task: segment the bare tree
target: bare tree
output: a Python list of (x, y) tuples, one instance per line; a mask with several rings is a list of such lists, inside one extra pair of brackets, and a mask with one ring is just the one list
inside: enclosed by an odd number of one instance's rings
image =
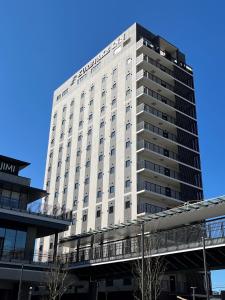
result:
[(165, 274), (166, 264), (163, 256), (157, 256), (157, 250), (160, 245), (160, 234), (157, 234), (155, 230), (154, 233), (149, 234), (145, 235), (144, 242), (144, 291), (142, 291), (142, 260), (138, 258), (135, 262), (134, 267), (134, 272), (133, 270), (136, 285), (134, 298), (138, 300), (142, 298), (142, 292), (145, 300), (157, 300), (161, 292), (161, 285), (164, 272)]
[(53, 263), (46, 275), (47, 285), (48, 290), (49, 294), (49, 300), (56, 300), (56, 299), (60, 300), (63, 295), (67, 291), (69, 286), (73, 284), (76, 281), (69, 275), (68, 270), (64, 264), (63, 264), (58, 258), (54, 264)]

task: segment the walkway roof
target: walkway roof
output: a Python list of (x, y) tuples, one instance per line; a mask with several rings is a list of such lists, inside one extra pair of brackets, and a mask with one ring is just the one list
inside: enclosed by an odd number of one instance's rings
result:
[(140, 234), (140, 226), (143, 222), (145, 225), (145, 232), (152, 232), (166, 230), (190, 224), (203, 222), (204, 220), (212, 218), (216, 218), (225, 215), (225, 196), (221, 196), (203, 201), (192, 203), (188, 202), (181, 206), (153, 214), (145, 215), (139, 215), (138, 219), (133, 220), (125, 223), (116, 224), (111, 226), (105, 227), (99, 230), (93, 230), (83, 233), (62, 238), (60, 241), (64, 246), (72, 247), (76, 247), (77, 241), (80, 240), (80, 244), (83, 245), (89, 244), (93, 236), (95, 243), (101, 242), (102, 240), (106, 241), (110, 241), (117, 240), (125, 238), (129, 236), (134, 236)]

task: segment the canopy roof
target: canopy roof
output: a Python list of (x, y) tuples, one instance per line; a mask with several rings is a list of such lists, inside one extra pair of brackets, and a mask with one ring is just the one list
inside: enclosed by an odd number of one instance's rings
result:
[(72, 247), (76, 247), (77, 241), (79, 240), (81, 245), (85, 245), (90, 243), (92, 237), (96, 243), (103, 241), (111, 241), (121, 239), (128, 237), (134, 236), (140, 233), (140, 226), (143, 222), (145, 225), (145, 232), (149, 232), (167, 230), (173, 228), (191, 224), (196, 223), (202, 222), (210, 218), (216, 218), (220, 216), (225, 215), (225, 196), (221, 196), (215, 198), (203, 201), (192, 203), (188, 202), (181, 206), (167, 210), (158, 213), (147, 215), (144, 214), (137, 219), (124, 223), (116, 224), (111, 226), (105, 227), (99, 230), (93, 230), (83, 233), (62, 238), (60, 241), (65, 246)]

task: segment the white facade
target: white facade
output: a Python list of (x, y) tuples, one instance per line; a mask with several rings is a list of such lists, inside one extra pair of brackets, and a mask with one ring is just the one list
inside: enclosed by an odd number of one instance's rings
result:
[[(70, 229), (64, 236), (109, 226), (118, 223), (137, 218), (140, 205), (150, 205), (157, 210), (178, 205), (183, 202), (179, 195), (181, 191), (179, 173), (180, 163), (169, 153), (177, 153), (179, 144), (173, 138), (177, 133), (177, 126), (161, 116), (169, 116), (172, 120), (176, 118), (176, 108), (147, 96), (143, 86), (150, 88), (175, 102), (174, 93), (163, 88), (159, 89), (154, 81), (150, 82), (146, 71), (156, 75), (171, 84), (174, 79), (155, 65), (151, 65), (144, 61), (147, 55), (155, 61), (159, 61), (172, 72), (174, 63), (144, 45), (143, 40), (137, 41), (137, 27), (135, 23), (123, 33), (86, 65), (57, 89), (54, 94), (45, 177), (45, 187), (49, 193), (47, 203), (51, 206), (63, 207), (68, 211), (73, 211), (73, 224)], [(53, 237), (45, 239), (43, 251), (49, 251), (49, 243), (53, 243)], [(183, 162), (181, 163), (194, 171), (200, 172), (199, 168)], [(169, 154), (163, 157), (160, 150), (167, 148)], [(172, 139), (161, 135), (161, 131), (171, 134)], [(153, 143), (158, 146), (157, 151), (151, 150)], [(165, 174), (165, 169), (170, 169), (170, 176)], [(182, 146), (188, 150), (198, 153), (198, 151), (190, 150), (188, 146)], [(185, 183), (190, 187), (197, 188), (191, 183)], [(151, 123), (151, 127), (145, 126), (144, 122)], [(180, 112), (185, 117), (196, 119)], [(145, 141), (150, 142), (145, 147)], [(147, 180), (150, 185), (146, 185)]]

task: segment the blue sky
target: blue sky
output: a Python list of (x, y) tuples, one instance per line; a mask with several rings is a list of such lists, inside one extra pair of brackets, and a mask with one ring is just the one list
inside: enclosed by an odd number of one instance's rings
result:
[[(221, 0), (215, 1), (206, 0), (202, 1), (191, 0), (187, 1), (175, 0), (168, 1), (164, 0), (159, 1), (143, 0), (106, 1), (100, 0), (91, 1), (61, 0), (13, 0), (0, 0), (0, 113), (1, 153), (31, 162), (31, 166), (22, 174), (32, 177), (34, 185), (41, 187), (43, 182), (53, 90), (70, 76), (113, 39), (134, 22), (138, 22), (176, 45), (186, 54), (187, 62), (194, 67), (198, 118), (204, 190), (207, 198), (225, 194), (224, 174), (225, 164), (225, 116), (225, 20), (224, 16), (225, 2)], [(225, 287), (225, 273), (217, 272), (213, 275), (214, 287)]]

